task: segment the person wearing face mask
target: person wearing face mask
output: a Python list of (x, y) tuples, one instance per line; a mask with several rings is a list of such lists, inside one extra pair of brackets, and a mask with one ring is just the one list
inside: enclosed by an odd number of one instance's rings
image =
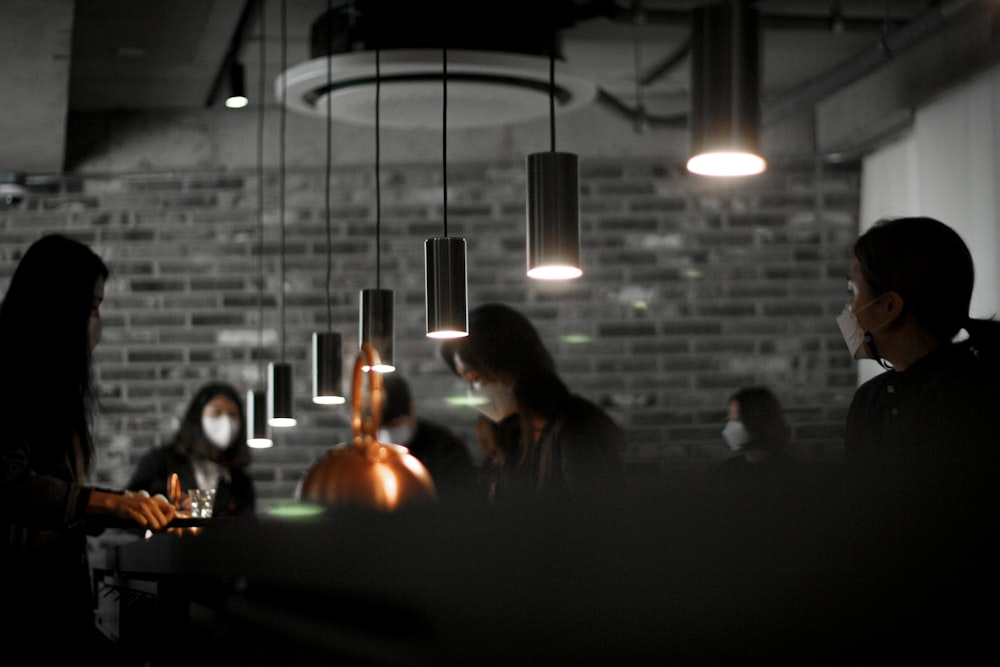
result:
[(181, 490), (186, 493), (190, 488), (216, 489), (213, 517), (248, 515), (255, 511), (255, 489), (247, 470), (250, 463), (250, 450), (246, 441), (245, 415), (241, 397), (233, 387), (225, 383), (210, 383), (200, 388), (189, 403), (180, 426), (169, 443), (147, 452), (139, 461), (129, 484), (129, 488), (145, 490), (154, 495), (158, 493), (168, 497), (167, 482), (172, 473), (178, 474)]
[(383, 407), (378, 438), (381, 442), (393, 443), (405, 446), (430, 472), (440, 501), (446, 502), (465, 495), (474, 489), (477, 481), (478, 471), (464, 442), (457, 434), (442, 424), (418, 415), (408, 382), (397, 371), (383, 375)]
[(995, 417), (1000, 403), (1000, 323), (969, 317), (975, 270), (969, 249), (958, 233), (940, 221), (926, 217), (882, 219), (856, 239), (848, 275), (849, 303), (837, 321), (852, 358), (874, 359), (887, 370), (857, 387), (847, 415), (845, 450), (845, 488), (854, 508), (861, 542), (867, 597), (882, 604), (866, 604), (873, 634), (887, 654), (907, 645), (923, 659), (936, 655), (959, 661), (954, 651), (981, 644), (1000, 620), (996, 612), (998, 539), (997, 521), (1000, 511), (1000, 444)]
[(792, 490), (799, 477), (799, 463), (785, 451), (791, 433), (785, 420), (782, 408), (776, 396), (766, 386), (744, 387), (733, 393), (728, 402), (727, 422), (720, 434), (733, 455), (716, 468), (710, 479), (713, 488), (728, 499), (735, 499), (744, 507), (757, 511), (766, 506), (768, 512), (782, 512)]
[(97, 396), (92, 379), (93, 352), (100, 338), (100, 318), (109, 270), (103, 260), (85, 244), (55, 233), (37, 239), (24, 253), (11, 276), (0, 309), (0, 365), (5, 379), (0, 385), (0, 535), (0, 598), (9, 609), (0, 634), (9, 652), (33, 656), (27, 659), (57, 664), (75, 664), (84, 656), (100, 655), (107, 664), (115, 664), (116, 649), (95, 626), (96, 601), (92, 584), (88, 539), (114, 527), (163, 533), (177, 513), (165, 500), (98, 486), (88, 479), (99, 450), (90, 426)]
[(603, 496), (621, 492), (625, 485), (623, 466), (624, 433), (614, 420), (595, 403), (570, 391), (557, 372), (555, 362), (534, 326), (521, 313), (501, 303), (487, 303), (469, 312), (469, 336), (445, 341), (438, 352), (446, 365), (469, 385), (469, 391), (478, 401), (481, 414), (475, 430), (483, 454), (488, 496), (497, 502), (505, 498), (570, 497)]

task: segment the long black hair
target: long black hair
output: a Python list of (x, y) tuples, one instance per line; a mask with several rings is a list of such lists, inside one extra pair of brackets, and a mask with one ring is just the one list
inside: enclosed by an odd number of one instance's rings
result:
[(103, 260), (84, 243), (53, 233), (36, 240), (24, 254), (14, 272), (0, 308), (0, 364), (5, 380), (0, 385), (0, 418), (9, 429), (43, 430), (63, 446), (70, 448), (74, 434), (80, 439), (87, 467), (93, 458), (93, 443), (89, 427), (95, 398), (92, 382), (88, 323), (92, 307), (94, 291), (98, 279), (106, 280), (110, 273)]

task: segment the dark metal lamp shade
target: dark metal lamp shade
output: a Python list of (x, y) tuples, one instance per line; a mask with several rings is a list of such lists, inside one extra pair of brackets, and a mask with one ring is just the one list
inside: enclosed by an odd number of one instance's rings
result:
[(271, 362), (269, 365), (268, 380), (268, 423), (273, 427), (288, 427), (295, 426), (297, 422), (293, 415), (293, 377), (291, 364), (284, 362)]
[(373, 369), (378, 372), (392, 372), (396, 368), (393, 361), (394, 331), (393, 313), (394, 295), (392, 290), (376, 288), (361, 289), (360, 300), (359, 327), (359, 349), (363, 349), (365, 344), (369, 344), (377, 352), (380, 363)]
[(527, 276), (542, 280), (562, 280), (578, 278), (584, 273), (580, 267), (578, 159), (575, 154), (552, 151), (532, 154), (527, 157)]
[(248, 104), (248, 99), (246, 95), (245, 76), (244, 66), (240, 63), (233, 63), (229, 66), (229, 77), (230, 93), (226, 99), (225, 106), (232, 109), (245, 108)]
[(757, 10), (743, 2), (726, 2), (692, 9), (692, 58), (691, 77), (692, 104), (690, 117), (691, 139), (691, 156), (686, 165), (690, 172), (710, 176), (743, 176), (761, 173), (767, 166), (760, 154), (759, 63), (759, 19)]
[(426, 335), (431, 338), (446, 339), (468, 336), (468, 312), (466, 258), (466, 243), (464, 238), (443, 237), (425, 239), (426, 321)]
[(265, 391), (256, 391), (251, 389), (247, 391), (246, 407), (247, 429), (247, 445), (252, 448), (268, 448), (273, 446), (270, 428), (267, 419), (267, 397)]
[(342, 390), (341, 334), (334, 332), (314, 332), (312, 341), (313, 345), (313, 402), (322, 405), (333, 405), (347, 403)]

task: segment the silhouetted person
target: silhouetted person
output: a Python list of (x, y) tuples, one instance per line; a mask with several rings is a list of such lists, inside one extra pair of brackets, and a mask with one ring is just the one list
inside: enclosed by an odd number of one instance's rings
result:
[(108, 270), (103, 260), (84, 244), (59, 235), (48, 235), (33, 243), (16, 267), (0, 308), (0, 367), (4, 378), (0, 385), (0, 520), (4, 537), (0, 545), (0, 597), (8, 611), (1, 629), (8, 652), (28, 651), (38, 660), (66, 665), (108, 648), (95, 626), (95, 605), (86, 540), (114, 523), (159, 532), (175, 517), (175, 508), (163, 500), (89, 485), (86, 479), (95, 459), (95, 446), (90, 427), (94, 393), (91, 377), (92, 352), (101, 336), (100, 312)]

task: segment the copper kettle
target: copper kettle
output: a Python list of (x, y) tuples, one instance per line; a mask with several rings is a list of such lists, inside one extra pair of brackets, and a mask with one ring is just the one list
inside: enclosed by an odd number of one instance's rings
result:
[[(407, 504), (436, 500), (436, 492), (433, 480), (426, 467), (402, 445), (378, 442), (377, 436), (383, 403), (383, 387), (381, 373), (373, 370), (380, 362), (377, 351), (365, 342), (355, 361), (352, 382), (352, 424), (354, 436), (351, 442), (337, 444), (329, 449), (308, 468), (297, 492), (298, 499), (330, 506), (352, 505), (390, 511)], [(367, 397), (369, 409), (364, 413), (364, 375), (369, 377)]]

